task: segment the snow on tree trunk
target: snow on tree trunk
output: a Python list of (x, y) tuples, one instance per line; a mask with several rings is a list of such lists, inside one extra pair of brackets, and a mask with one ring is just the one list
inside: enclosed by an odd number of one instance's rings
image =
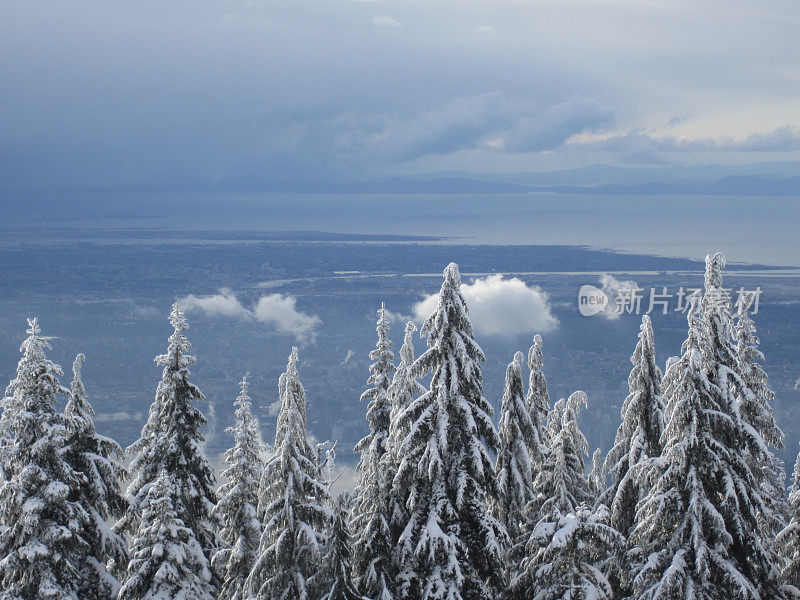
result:
[(83, 560), (92, 548), (81, 535), (90, 525), (90, 514), (70, 496), (81, 482), (81, 477), (64, 458), (67, 429), (64, 417), (56, 412), (57, 399), (70, 393), (60, 384), (61, 368), (46, 358), (45, 351), (51, 348), (47, 338), (41, 336), (36, 318), (28, 320), (27, 338), (19, 349), (23, 355), (18, 364), (16, 376), (8, 385), (3, 403), (7, 444), (4, 448), (5, 478), (0, 487), (0, 598), (11, 600), (78, 600), (85, 564)]
[(362, 394), (361, 401), (368, 400), (367, 418), (371, 432), (355, 446), (355, 451), (362, 453), (357, 468), (357, 482), (352, 525), (356, 535), (353, 548), (354, 570), (357, 587), (362, 594), (376, 600), (391, 600), (394, 596), (393, 562), (392, 557), (394, 546), (391, 541), (389, 503), (389, 490), (393, 477), (384, 458), (388, 450), (388, 441), (392, 407), (388, 392), (395, 369), (393, 362), (392, 343), (389, 339), (389, 323), (384, 303), (382, 304), (377, 323), (378, 341), (369, 356), (373, 362), (370, 368), (371, 374), (367, 382), (371, 387)]
[(149, 485), (140, 503), (141, 524), (131, 543), (131, 559), (129, 565), (129, 577), (119, 593), (119, 600), (211, 600), (215, 597), (211, 582), (212, 576), (203, 550), (193, 533), (178, 516), (175, 506), (181, 503), (179, 487), (166, 469), (162, 469), (156, 480)]
[(666, 424), (662, 439), (664, 446), (661, 458), (657, 460), (654, 485), (639, 504), (631, 540), (638, 553), (638, 563), (634, 580), (635, 597), (642, 600), (775, 599), (783, 597), (769, 553), (761, 542), (758, 513), (762, 508), (761, 499), (740, 446), (742, 423), (735, 411), (719, 372), (726, 369), (719, 361), (724, 354), (715, 344), (721, 339), (710, 324), (698, 291), (692, 298), (688, 317), (689, 334), (679, 359), (670, 361), (664, 380), (664, 396), (666, 407)]
[(187, 354), (190, 345), (185, 335), (188, 325), (179, 305), (174, 303), (169, 320), (173, 328), (166, 354), (157, 356), (155, 362), (163, 367), (162, 377), (151, 405), (148, 420), (141, 432), (141, 436), (128, 450), (134, 457), (129, 467), (134, 477), (126, 492), (130, 508), (115, 528), (134, 532), (150, 524), (142, 522), (144, 509), (142, 505), (150, 487), (164, 469), (175, 488), (174, 509), (177, 518), (195, 537), (207, 562), (219, 546), (218, 535), (219, 522), (213, 512), (217, 501), (214, 474), (204, 452), (201, 430), (208, 422), (194, 403), (205, 401), (200, 389), (189, 381), (190, 367), (196, 363), (196, 358)]
[(664, 416), (664, 407), (661, 391), (662, 374), (656, 363), (652, 324), (648, 315), (643, 315), (638, 342), (630, 359), (633, 366), (628, 379), (629, 393), (622, 405), (621, 415), (622, 421), (617, 431), (614, 445), (606, 458), (605, 464), (613, 479), (611, 486), (601, 494), (600, 501), (610, 508), (612, 525), (626, 537), (633, 527), (636, 505), (649, 491), (648, 477), (653, 461), (661, 455), (661, 438)]
[(79, 483), (70, 491), (70, 499), (84, 508), (90, 517), (80, 534), (90, 545), (81, 556), (81, 575), (76, 587), (82, 600), (109, 600), (116, 597), (120, 584), (106, 566), (112, 564), (112, 571), (123, 570), (127, 564), (127, 549), (125, 541), (108, 527), (108, 520), (121, 517), (127, 506), (121, 490), (122, 483), (128, 475), (122, 465), (123, 453), (119, 445), (114, 441), (97, 433), (94, 424), (94, 411), (87, 399), (81, 376), (81, 368), (85, 358), (83, 354), (78, 354), (74, 362), (70, 398), (65, 407), (67, 433), (65, 457), (80, 478)]
[(321, 480), (318, 455), (307, 439), (306, 422), (306, 396), (297, 371), (297, 348), (293, 348), (285, 372), (279, 379), (280, 412), (278, 418), (273, 457), (266, 463), (261, 479), (258, 511), (264, 525), (259, 547), (259, 555), (246, 583), (247, 597), (256, 600), (290, 599), (295, 600), (315, 600), (324, 583), (320, 578), (325, 539), (324, 533), (331, 516), (327, 486)]
[(404, 457), (396, 479), (408, 483), (408, 521), (399, 539), (401, 572), (398, 577), (401, 597), (417, 600), (479, 600), (496, 597), (504, 585), (506, 548), (508, 537), (502, 525), (490, 514), (489, 503), (497, 490), (489, 450), (497, 451), (499, 440), (491, 419), (492, 408), (482, 395), (482, 378), (480, 364), (486, 360), (475, 340), (465, 301), (460, 291), (460, 276), (457, 265), (451, 263), (445, 270), (436, 310), (425, 322), (421, 331), (427, 336), (428, 349), (414, 363), (415, 374), (433, 373), (429, 389), (412, 403), (399, 417), (401, 425), (410, 429), (399, 450)]
[(505, 527), (512, 541), (517, 541), (522, 531), (523, 514), (526, 506), (533, 498), (533, 470), (532, 448), (538, 449), (539, 440), (530, 418), (531, 416), (525, 400), (521, 372), (521, 367), (524, 357), (519, 351), (506, 369), (505, 387), (501, 405), (501, 413), (499, 425), (499, 434), (500, 444), (495, 467), (497, 486), (497, 493), (493, 504), (494, 514)]
[(222, 579), (218, 600), (246, 600), (244, 585), (257, 557), (262, 530), (257, 514), (259, 481), (263, 470), (262, 453), (264, 449), (258, 422), (252, 412), (251, 400), (249, 396), (247, 379), (243, 378), (240, 384), (240, 394), (235, 401), (237, 424), (225, 430), (234, 437), (234, 446), (225, 452), (225, 461), (228, 466), (222, 475), (226, 482), (218, 489), (219, 501), (214, 510), (223, 525), (219, 535), (226, 544), (216, 552), (212, 559), (212, 566)]

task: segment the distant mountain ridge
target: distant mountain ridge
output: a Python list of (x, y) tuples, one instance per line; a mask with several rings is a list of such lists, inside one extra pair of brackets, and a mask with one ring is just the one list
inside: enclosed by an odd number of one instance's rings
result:
[(614, 183), (579, 185), (528, 185), (461, 178), (441, 178), (422, 180), (396, 178), (377, 183), (356, 185), (348, 189), (352, 193), (444, 194), (520, 194), (536, 192), (545, 192), (562, 194), (615, 195), (729, 195), (800, 196), (800, 176), (781, 179), (772, 179), (764, 177), (745, 175), (732, 175), (710, 182), (674, 183), (659, 181), (651, 181), (643, 183)]

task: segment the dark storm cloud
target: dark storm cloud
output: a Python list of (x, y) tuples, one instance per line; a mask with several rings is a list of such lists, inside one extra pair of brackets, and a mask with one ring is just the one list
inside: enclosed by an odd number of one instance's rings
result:
[[(744, 2), (676, 3), (654, 6), (625, 0), (527, 1), (444, 0), (440, 2), (320, 0), (153, 2), (0, 2), (0, 187), (48, 186), (187, 185), (343, 180), (438, 167), (471, 169), (537, 168), (544, 152), (565, 163), (591, 160), (594, 152), (625, 154), (638, 143), (655, 153), (685, 150), (797, 151), (796, 129), (774, 130), (779, 123), (791, 123), (796, 74), (798, 9), (784, 3), (766, 2), (756, 9)], [(735, 119), (705, 125), (704, 134), (687, 137), (712, 142), (682, 142), (686, 130), (719, 110), (738, 111)], [(598, 132), (611, 135), (602, 147), (568, 142)], [(670, 122), (665, 130), (651, 131), (652, 123), (667, 123), (674, 114), (692, 114), (691, 120)]]

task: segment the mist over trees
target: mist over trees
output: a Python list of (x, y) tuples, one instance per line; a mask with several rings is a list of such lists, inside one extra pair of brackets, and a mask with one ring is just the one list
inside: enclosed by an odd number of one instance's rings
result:
[(551, 402), (544, 372), (543, 337), (535, 335), (527, 355), (516, 351), (508, 364), (498, 416), (483, 394), (484, 354), (476, 340), (457, 265), (447, 265), (435, 308), (420, 329), (426, 349), (415, 356), (415, 323), (406, 323), (397, 356), (387, 307), (380, 306), (363, 401), (369, 432), (354, 449), (360, 455), (354, 491), (334, 494), (333, 452), (313, 443), (307, 430), (308, 402), (301, 378), (298, 348), (292, 348), (278, 384), (279, 408), (273, 445), (264, 444), (245, 376), (234, 401), (236, 419), (219, 484), (204, 450), (204, 395), (191, 379), (187, 320), (176, 303), (168, 319), (173, 330), (165, 353), (155, 358), (163, 373), (139, 439), (127, 450), (96, 431), (90, 393), (80, 378), (84, 355), (75, 357), (71, 387), (62, 386), (63, 370), (45, 356), (51, 345), (35, 319), (30, 319), (15, 377), (7, 386), (0, 417), (0, 600), (745, 600), (800, 599), (800, 455), (786, 496), (784, 466), (775, 454), (785, 437), (776, 420), (748, 293), (733, 306), (723, 287), (724, 256), (707, 256), (704, 289), (691, 297), (681, 354), (668, 360), (663, 372), (656, 360), (656, 338), (650, 318), (643, 316), (638, 340), (631, 340), (630, 376), (614, 444), (607, 454), (590, 450), (579, 421), (590, 400), (582, 390)]

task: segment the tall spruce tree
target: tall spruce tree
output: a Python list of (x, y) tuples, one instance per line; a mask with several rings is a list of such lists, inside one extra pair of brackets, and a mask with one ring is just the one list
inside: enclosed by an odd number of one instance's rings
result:
[(400, 422), (409, 425), (409, 432), (400, 448), (405, 457), (395, 481), (408, 481), (408, 522), (400, 538), (400, 597), (418, 600), (475, 600), (496, 597), (504, 585), (507, 534), (502, 525), (490, 514), (489, 503), (496, 490), (489, 450), (497, 451), (499, 440), (491, 420), (492, 408), (482, 395), (481, 365), (485, 357), (475, 340), (465, 301), (460, 290), (460, 275), (457, 265), (451, 263), (445, 270), (436, 310), (425, 322), (421, 331), (427, 336), (428, 349), (415, 362), (414, 371), (419, 374), (432, 371), (431, 387), (400, 415)]
[(352, 538), (349, 527), (348, 516), (350, 500), (348, 493), (342, 493), (335, 499), (333, 509), (333, 516), (324, 563), (327, 575), (326, 589), (320, 600), (369, 600), (373, 597), (365, 597), (358, 593), (352, 579), (352, 557), (351, 548)]
[(280, 411), (278, 417), (273, 456), (267, 461), (261, 479), (258, 511), (264, 524), (259, 547), (259, 555), (246, 582), (247, 597), (256, 600), (315, 600), (324, 584), (319, 574), (322, 569), (326, 529), (331, 516), (328, 490), (321, 477), (317, 450), (308, 441), (306, 427), (306, 396), (297, 369), (297, 348), (292, 348), (286, 370), (279, 379)]
[(237, 424), (225, 430), (234, 437), (234, 446), (225, 452), (225, 461), (228, 466), (222, 474), (226, 481), (218, 489), (219, 501), (213, 511), (223, 524), (219, 535), (226, 544), (216, 552), (212, 559), (212, 566), (222, 579), (218, 600), (246, 600), (244, 585), (257, 557), (262, 531), (257, 514), (259, 482), (263, 469), (262, 453), (264, 449), (258, 422), (252, 411), (252, 401), (248, 394), (248, 383), (245, 376), (240, 383), (240, 393), (235, 402)]
[(548, 438), (551, 445), (534, 484), (535, 497), (528, 507), (531, 521), (525, 556), (512, 586), (518, 597), (551, 600), (566, 598), (581, 600), (611, 598), (611, 586), (602, 568), (602, 563), (615, 554), (623, 539), (608, 523), (607, 509), (602, 505), (593, 513), (594, 493), (586, 476), (583, 456), (588, 453), (588, 445), (577, 421), (581, 406), (588, 405), (585, 393), (577, 391), (566, 400), (559, 400), (548, 415)]
[(118, 600), (211, 600), (215, 598), (211, 582), (212, 576), (204, 551), (192, 531), (179, 517), (175, 505), (181, 503), (179, 488), (165, 467), (147, 489), (140, 503), (141, 516), (140, 525), (131, 542), (131, 558), (128, 569), (129, 575), (119, 594)]
[(755, 298), (743, 294), (735, 323), (730, 291), (723, 287), (724, 254), (718, 253), (706, 257), (705, 290), (703, 308), (709, 327), (712, 358), (712, 380), (719, 389), (724, 399), (723, 404), (737, 421), (733, 434), (738, 435), (737, 439), (727, 441), (731, 447), (739, 448), (750, 469), (758, 496), (756, 506), (760, 527), (756, 532), (764, 548), (770, 551), (775, 534), (785, 525), (786, 505), (783, 496), (785, 474), (782, 465), (769, 447), (781, 445), (782, 433), (775, 423), (770, 402), (773, 395), (769, 388), (766, 376), (759, 363), (763, 356), (758, 349), (754, 325), (749, 316), (749, 304)]
[(505, 527), (512, 541), (517, 541), (522, 531), (524, 509), (533, 498), (533, 469), (532, 448), (538, 445), (538, 438), (532, 423), (524, 395), (521, 372), (521, 366), (524, 358), (521, 352), (517, 352), (506, 370), (505, 387), (501, 405), (501, 413), (499, 425), (499, 434), (500, 444), (495, 467), (497, 490), (493, 505), (495, 515)]
[[(70, 492), (70, 499), (84, 508), (90, 517), (81, 532), (81, 536), (88, 544), (81, 558), (81, 576), (76, 582), (78, 594), (84, 600), (108, 600), (117, 596), (120, 585), (113, 572), (124, 569), (127, 564), (127, 549), (125, 541), (107, 525), (109, 520), (119, 518), (124, 512), (127, 505), (120, 489), (127, 474), (122, 464), (123, 452), (116, 442), (97, 433), (94, 424), (94, 411), (87, 398), (81, 375), (81, 368), (86, 356), (78, 353), (73, 365), (73, 380), (71, 384), (69, 400), (64, 411), (67, 433), (64, 456), (79, 477), (77, 483)], [(107, 565), (111, 565), (111, 573)]]
[(540, 335), (536, 334), (528, 353), (529, 381), (526, 399), (536, 437), (536, 444), (531, 446), (531, 455), (537, 466), (541, 465), (548, 448), (547, 431), (547, 416), (550, 410), (550, 400), (548, 392), (546, 379), (543, 370), (543, 341)]
[(189, 530), (197, 541), (207, 562), (219, 545), (217, 534), (219, 523), (213, 512), (217, 500), (214, 474), (203, 450), (204, 437), (200, 431), (208, 422), (195, 404), (205, 400), (199, 388), (189, 381), (190, 367), (196, 363), (196, 358), (187, 354), (190, 344), (185, 335), (188, 325), (180, 306), (175, 302), (168, 320), (173, 328), (166, 354), (156, 356), (155, 362), (163, 367), (162, 377), (151, 405), (148, 420), (141, 432), (140, 438), (127, 450), (134, 456), (129, 468), (135, 477), (127, 489), (128, 510), (116, 528), (134, 532), (150, 524), (142, 522), (144, 509), (142, 505), (150, 487), (164, 469), (175, 491), (172, 508), (178, 520)]
[(404, 441), (409, 432), (410, 423), (401, 417), (414, 400), (426, 392), (425, 388), (419, 381), (412, 368), (415, 362), (413, 339), (413, 335), (417, 328), (413, 322), (407, 322), (405, 327), (404, 342), (400, 351), (400, 360), (395, 371), (388, 393), (391, 404), (390, 424), (387, 453), (383, 457), (385, 472), (389, 481), (388, 490), (388, 510), (391, 545), (396, 548), (394, 554), (395, 572), (397, 571), (398, 549), (398, 541), (408, 521), (407, 503), (411, 480), (414, 476), (413, 470), (404, 468), (400, 477), (402, 463), (408, 459), (402, 449)]
[(357, 535), (353, 545), (353, 561), (356, 585), (362, 594), (375, 600), (392, 600), (394, 596), (392, 555), (394, 547), (390, 534), (389, 492), (392, 476), (383, 457), (387, 454), (392, 407), (388, 392), (395, 371), (392, 343), (389, 338), (390, 326), (384, 303), (378, 313), (377, 329), (378, 337), (375, 349), (370, 352), (372, 363), (367, 384), (371, 387), (362, 394), (361, 401), (368, 401), (367, 418), (371, 432), (355, 446), (355, 451), (362, 453), (357, 468), (357, 483), (354, 501), (352, 526)]
[(0, 485), (0, 596), (4, 600), (78, 600), (84, 569), (84, 560), (90, 551), (89, 544), (81, 535), (90, 523), (90, 515), (70, 494), (81, 482), (81, 477), (63, 457), (67, 434), (65, 418), (55, 410), (59, 397), (68, 395), (68, 390), (60, 384), (61, 368), (46, 357), (46, 350), (51, 348), (47, 338), (41, 336), (38, 320), (28, 319), (28, 336), (21, 346), (22, 356), (17, 367), (16, 377), (8, 385), (3, 403), (4, 411), (9, 411), (5, 422), (7, 441), (4, 448), (5, 478)]
[(643, 315), (638, 342), (630, 359), (633, 367), (628, 378), (629, 393), (622, 405), (621, 414), (622, 421), (617, 431), (614, 445), (606, 458), (605, 464), (613, 479), (612, 484), (600, 497), (600, 501), (610, 508), (612, 525), (627, 537), (634, 525), (636, 505), (649, 491), (648, 476), (652, 461), (661, 455), (661, 436), (664, 424), (664, 405), (661, 393), (662, 374), (656, 363), (652, 324), (648, 315)]
[(556, 510), (562, 514), (572, 513), (581, 504), (592, 505), (595, 501), (586, 474), (584, 457), (588, 452), (588, 443), (578, 424), (578, 418), (582, 406), (588, 406), (588, 400), (584, 391), (576, 391), (567, 399), (562, 399), (555, 403), (547, 418), (547, 437), (549, 441), (549, 449), (541, 468), (534, 481), (534, 498), (528, 508), (531, 521), (535, 523), (551, 514)]
[(761, 542), (758, 513), (762, 506), (760, 495), (740, 447), (742, 423), (725, 387), (725, 366), (719, 363), (724, 354), (716, 344), (723, 338), (712, 324), (697, 292), (692, 298), (688, 316), (689, 334), (679, 359), (670, 361), (664, 380), (664, 395), (666, 407), (666, 425), (662, 439), (664, 446), (651, 490), (639, 503), (631, 542), (642, 549), (634, 580), (635, 598), (642, 600), (702, 600), (784, 598), (769, 552)]
[(765, 357), (759, 348), (760, 341), (750, 311), (755, 299), (755, 292), (748, 292), (741, 295), (738, 301), (734, 330), (739, 375), (742, 386), (738, 392), (739, 412), (743, 421), (754, 430), (751, 435), (758, 443), (748, 450), (748, 461), (754, 476), (759, 485), (766, 508), (762, 515), (762, 526), (770, 541), (785, 526), (789, 510), (784, 493), (786, 474), (781, 460), (773, 453), (772, 448), (782, 450), (784, 435), (776, 422), (771, 404), (775, 396), (769, 385), (767, 376), (762, 366)]

